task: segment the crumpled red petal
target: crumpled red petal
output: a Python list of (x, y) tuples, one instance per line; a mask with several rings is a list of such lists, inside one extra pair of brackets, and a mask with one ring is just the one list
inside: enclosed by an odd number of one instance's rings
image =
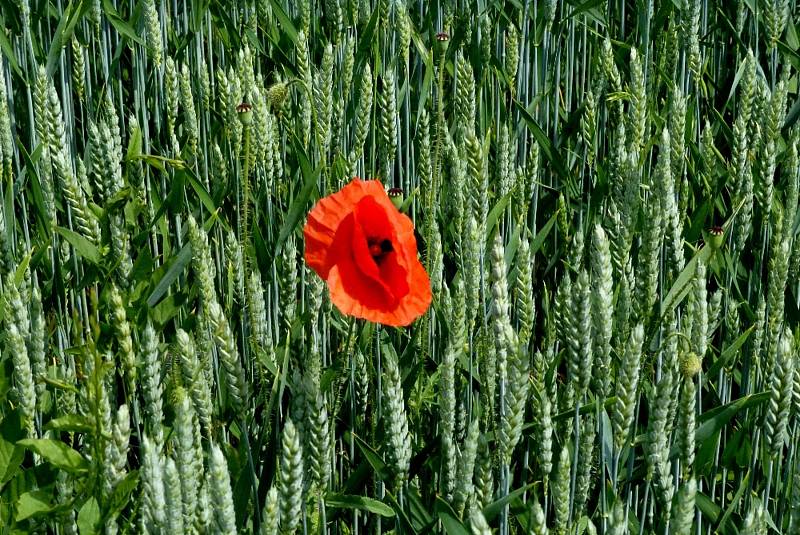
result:
[[(412, 221), (395, 208), (379, 181), (363, 181), (356, 178), (341, 190), (319, 201), (309, 214), (307, 223), (304, 229), (306, 262), (328, 283), (332, 303), (344, 314), (392, 326), (406, 326), (427, 311), (432, 298), (429, 278), (418, 258)], [(376, 262), (369, 250), (370, 239), (375, 242), (391, 241), (391, 249)]]

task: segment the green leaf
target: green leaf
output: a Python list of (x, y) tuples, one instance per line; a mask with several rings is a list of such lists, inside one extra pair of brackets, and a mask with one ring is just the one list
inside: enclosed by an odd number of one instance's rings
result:
[(110, 499), (109, 506), (109, 510), (106, 514), (116, 514), (123, 510), (129, 501), (132, 494), (138, 485), (139, 479), (139, 470), (132, 470), (116, 485)]
[(148, 306), (152, 308), (156, 305), (172, 283), (180, 276), (189, 264), (192, 258), (192, 252), (190, 242), (186, 242), (172, 262), (170, 266), (165, 274), (156, 286), (148, 298), (147, 301)]
[(19, 496), (16, 503), (15, 510), (16, 508), (15, 521), (20, 522), (34, 516), (44, 514), (49, 512), (53, 509), (52, 500), (52, 492), (42, 489), (36, 489), (25, 493)]
[(80, 234), (64, 227), (56, 226), (54, 230), (67, 240), (75, 249), (79, 255), (95, 265), (99, 263), (101, 256), (98, 248), (86, 238)]
[(75, 414), (71, 414), (55, 418), (47, 422), (44, 426), (44, 430), (52, 430), (62, 432), (80, 432), (84, 433), (92, 431), (94, 427), (91, 420), (87, 416)]
[(499, 199), (495, 205), (490, 211), (486, 220), (486, 238), (488, 244), (493, 237), (497, 226), (497, 222), (511, 198), (512, 193), (510, 192)]
[(487, 505), (483, 510), (484, 516), (489, 523), (493, 519), (501, 512), (503, 508), (517, 497), (521, 496), (525, 492), (531, 489), (536, 483), (532, 483), (523, 487), (522, 487), (511, 492), (507, 495)]
[(165, 325), (168, 321), (176, 316), (180, 313), (181, 307), (187, 300), (185, 293), (178, 292), (167, 296), (151, 308), (151, 317), (154, 322), (159, 325)]
[(551, 217), (539, 231), (530, 245), (530, 253), (532, 257), (537, 253), (544, 243), (545, 240), (550, 231), (553, 227), (556, 221), (557, 217), (557, 212)]
[[(12, 177), (8, 177), (4, 198), (3, 211), (5, 221), (9, 221), (13, 219), (15, 214), (14, 207), (14, 201), (15, 197), (14, 192), (14, 181)], [(5, 225), (6, 238), (10, 244), (13, 242), (13, 225)]]
[(73, 385), (60, 380), (49, 378), (51, 377), (42, 377), (41, 380), (44, 383), (58, 389), (64, 390), (78, 394), (79, 390)]
[(707, 383), (710, 379), (715, 378), (719, 370), (725, 365), (726, 365), (728, 360), (735, 355), (738, 350), (742, 347), (755, 328), (755, 325), (752, 325), (729, 346), (725, 348), (719, 357), (708, 369), (703, 375), (703, 384)]
[(146, 47), (146, 44), (137, 34), (133, 27), (128, 22), (124, 20), (116, 10), (110, 0), (103, 0), (103, 9), (107, 18), (120, 35), (132, 40), (141, 45)]
[(46, 70), (49, 77), (52, 77), (57, 67), (62, 50), (70, 40), (76, 25), (84, 13), (89, 9), (91, 2), (84, 0), (80, 0), (76, 3), (71, 1), (64, 9), (53, 37), (47, 57)]
[(393, 483), (390, 471), (386, 464), (378, 453), (368, 444), (358, 436), (348, 431), (347, 435), (352, 435), (355, 440), (355, 443), (373, 469), (376, 477), (389, 484)]
[(56, 467), (72, 473), (78, 473), (87, 471), (89, 467), (89, 462), (79, 453), (63, 442), (57, 440), (45, 439), (24, 439), (17, 442), (17, 445), (28, 449), (36, 453)]
[(668, 293), (661, 303), (660, 315), (663, 317), (677, 307), (688, 292), (688, 285), (694, 277), (698, 261), (702, 259), (705, 263), (710, 257), (713, 250), (709, 247), (704, 247), (698, 251), (686, 265), (673, 284)]
[[(370, 46), (374, 44), (374, 41), (380, 10), (375, 8), (363, 32), (359, 34), (358, 45), (355, 57), (357, 66), (359, 66), (359, 71), (364, 62), (368, 60), (368, 53)], [(376, 76), (379, 71), (378, 65), (373, 65), (373, 72)]]
[[(217, 212), (217, 207), (209, 194), (201, 183), (197, 179), (197, 178), (191, 170), (187, 168), (186, 171), (187, 178), (189, 183), (206, 209), (211, 213)], [(220, 220), (221, 224), (223, 221), (221, 218)]]
[(731, 515), (737, 508), (745, 491), (750, 485), (751, 472), (748, 470), (744, 477), (743, 477), (738, 490), (730, 502), (727, 508), (719, 521), (718, 531), (723, 534), (724, 534), (732, 530), (726, 528)]
[(22, 142), (22, 140), (18, 138), (17, 142), (18, 150), (24, 161), (25, 165), (23, 170), (28, 177), (31, 190), (33, 203), (36, 209), (36, 212), (42, 224), (49, 232), (51, 223), (50, 218), (45, 207), (41, 187), (41, 183), (36, 165), (41, 155), (44, 145), (40, 143), (34, 150), (32, 154), (28, 154), (27, 150)]
[(699, 445), (710, 439), (724, 427), (736, 413), (746, 408), (757, 406), (769, 400), (769, 392), (763, 392), (756, 394), (752, 394), (738, 399), (725, 405), (714, 408), (705, 412), (698, 417), (698, 421), (703, 423), (696, 429), (695, 436), (695, 442)]
[(25, 273), (28, 268), (32, 256), (34, 252), (32, 248), (21, 260), (15, 271), (14, 282), (17, 287), (21, 286), (25, 277)]
[(80, 535), (93, 535), (100, 532), (100, 522), (101, 518), (99, 505), (97, 501), (94, 497), (90, 497), (83, 505), (78, 513), (77, 522)]
[[(716, 407), (701, 414), (698, 418), (699, 425), (695, 431), (695, 443), (697, 448), (696, 461), (696, 466), (702, 466), (709, 460), (716, 450), (717, 435), (739, 411), (762, 404), (769, 400), (769, 392), (762, 392), (757, 394), (753, 394), (740, 398), (725, 405)], [(670, 451), (670, 459), (676, 458), (679, 452), (677, 446), (673, 446)]]
[(302, 150), (297, 142), (296, 148), (300, 161), (301, 168), (304, 178), (304, 182), (301, 190), (294, 198), (279, 233), (273, 249), (273, 259), (277, 256), (281, 249), (281, 247), (300, 221), (307, 210), (307, 204), (316, 188), (319, 175), (321, 171), (321, 166), (312, 171), (310, 162)]
[(24, 450), (20, 448), (16, 448), (14, 444), (19, 440), (25, 436), (18, 410), (7, 413), (7, 414), (0, 424), (0, 488), (16, 474), (24, 458)]
[(17, 61), (14, 49), (4, 32), (0, 30), (0, 49), (8, 60), (9, 64), (17, 75), (24, 80), (25, 76), (21, 70)]
[(401, 527), (400, 533), (405, 533), (416, 534), (425, 532), (426, 533), (431, 530), (420, 530), (418, 525), (413, 524), (411, 520), (392, 493), (387, 491), (385, 497), (386, 500), (391, 504)]
[[(298, 35), (298, 31), (290, 18), (280, 3), (275, 0), (269, 0), (272, 8), (272, 12), (278, 20), (282, 28), (284, 34), (288, 36), (294, 45), (297, 45)], [(306, 36), (308, 39), (310, 36)]]
[(470, 535), (470, 531), (457, 517), (451, 506), (440, 497), (437, 497), (434, 507), (439, 519), (440, 519), (446, 533), (450, 535)]
[(720, 515), (721, 511), (720, 507), (713, 502), (706, 494), (698, 491), (696, 494), (696, 505), (701, 512), (708, 520), (710, 524), (715, 525)]
[(333, 494), (328, 494), (325, 499), (325, 503), (327, 507), (333, 508), (354, 509), (366, 511), (384, 517), (394, 517), (394, 510), (388, 505), (380, 501), (364, 496)]
[(143, 161), (150, 166), (155, 168), (161, 171), (165, 171), (167, 165), (175, 169), (184, 169), (187, 165), (181, 160), (157, 155), (147, 154), (140, 154), (134, 158)]
[(605, 0), (588, 0), (578, 5), (564, 18), (566, 19), (573, 18), (583, 13), (587, 13), (587, 19), (588, 18), (605, 26), (605, 11), (602, 7), (606, 4)]
[(409, 485), (404, 494), (404, 499), (407, 504), (407, 509), (410, 515), (409, 520), (422, 531), (430, 531), (430, 529), (425, 530), (436, 520), (423, 503), (418, 489), (414, 486)]
[(542, 152), (562, 182), (569, 186), (569, 190), (573, 194), (577, 193), (574, 182), (569, 173), (563, 164), (564, 159), (558, 152), (544, 132), (528, 110), (519, 102), (515, 100), (515, 103), (530, 130), (540, 147)]
[(125, 158), (126, 161), (132, 161), (138, 159), (142, 152), (142, 134), (141, 127), (137, 124), (133, 131), (129, 140)]

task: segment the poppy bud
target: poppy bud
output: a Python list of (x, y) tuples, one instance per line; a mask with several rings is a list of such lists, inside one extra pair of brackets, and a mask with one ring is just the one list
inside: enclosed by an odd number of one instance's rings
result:
[(680, 358), (680, 369), (685, 378), (691, 379), (700, 372), (702, 368), (702, 364), (700, 359), (695, 352), (689, 351), (690, 352), (683, 353)]
[(239, 119), (243, 125), (248, 125), (252, 123), (252, 105), (246, 102), (242, 102), (236, 107), (236, 111), (238, 115)]
[(390, 188), (387, 193), (394, 206), (399, 210), (403, 204), (404, 200), (404, 196), (402, 188), (398, 188)]
[(435, 48), (436, 53), (439, 58), (443, 57), (447, 50), (449, 42), (449, 34), (445, 32), (441, 32), (436, 34), (435, 39), (436, 39)]
[(710, 246), (712, 250), (716, 251), (721, 247), (724, 242), (724, 229), (719, 226), (715, 226), (703, 231), (704, 242)]
[(267, 91), (267, 98), (273, 109), (277, 111), (281, 109), (288, 95), (288, 84), (284, 82), (278, 82), (269, 87)]

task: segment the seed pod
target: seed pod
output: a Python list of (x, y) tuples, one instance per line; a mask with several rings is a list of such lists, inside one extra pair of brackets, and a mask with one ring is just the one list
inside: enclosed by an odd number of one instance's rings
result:
[(252, 123), (253, 115), (253, 106), (247, 102), (243, 102), (236, 106), (237, 115), (240, 121), (244, 125), (249, 125)]

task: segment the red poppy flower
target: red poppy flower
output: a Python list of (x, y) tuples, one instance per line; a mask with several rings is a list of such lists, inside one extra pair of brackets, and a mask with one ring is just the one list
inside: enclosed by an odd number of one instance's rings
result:
[(391, 326), (406, 326), (424, 313), (431, 303), (431, 291), (429, 277), (417, 257), (417, 250), (412, 221), (395, 207), (379, 181), (365, 181), (355, 178), (341, 190), (320, 200), (310, 212), (304, 229), (306, 262), (328, 285), (332, 302), (342, 313)]

